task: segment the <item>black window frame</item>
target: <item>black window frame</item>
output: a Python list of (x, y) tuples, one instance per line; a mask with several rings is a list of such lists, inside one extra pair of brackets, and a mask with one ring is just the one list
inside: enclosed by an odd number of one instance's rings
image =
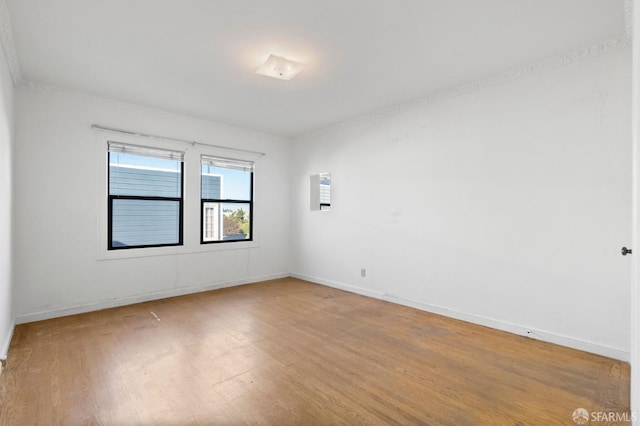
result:
[[(107, 241), (108, 250), (122, 250), (148, 248), (160, 247), (183, 246), (184, 225), (184, 160), (180, 161), (180, 197), (137, 196), (123, 195), (110, 195), (111, 178), (110, 162), (112, 152), (107, 151), (107, 196), (108, 196)], [(150, 244), (130, 246), (113, 246), (113, 204), (114, 200), (133, 200), (156, 201), (170, 201), (179, 203), (179, 218), (178, 243), (154, 244)]]
[[(200, 164), (200, 197), (201, 201), (200, 206), (200, 244), (212, 244), (229, 243), (248, 242), (253, 241), (254, 207), (254, 171), (250, 171), (250, 200), (226, 199), (208, 199), (202, 198), (202, 175), (202, 161)], [(220, 240), (204, 241), (204, 223), (205, 219), (204, 210), (205, 203), (234, 204), (249, 204), (250, 213), (249, 230), (249, 238), (238, 240)]]

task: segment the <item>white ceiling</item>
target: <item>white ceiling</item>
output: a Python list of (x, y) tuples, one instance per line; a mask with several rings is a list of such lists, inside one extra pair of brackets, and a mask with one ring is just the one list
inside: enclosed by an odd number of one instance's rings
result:
[[(179, 0), (6, 0), (22, 76), (26, 81), (50, 85), (144, 105), (288, 137), (302, 134), (508, 69), (624, 35), (624, 0)], [(256, 69), (272, 53), (309, 64), (293, 81), (282, 81), (255, 74)]]

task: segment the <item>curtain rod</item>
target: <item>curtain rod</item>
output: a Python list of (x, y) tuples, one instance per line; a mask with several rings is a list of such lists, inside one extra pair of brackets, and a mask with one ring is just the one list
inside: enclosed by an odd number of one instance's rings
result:
[(235, 148), (231, 148), (223, 146), (204, 143), (182, 139), (155, 135), (113, 128), (103, 126), (95, 124), (94, 123), (91, 127), (95, 129), (124, 134), (158, 139), (179, 142), (189, 144), (192, 146), (198, 145), (216, 148), (233, 151), (240, 152), (249, 153), (258, 155), (262, 157), (266, 156), (266, 153), (262, 152), (248, 150)]

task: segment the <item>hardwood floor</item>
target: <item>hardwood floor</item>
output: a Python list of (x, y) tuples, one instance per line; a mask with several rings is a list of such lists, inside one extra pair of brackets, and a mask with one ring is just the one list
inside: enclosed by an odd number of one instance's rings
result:
[(265, 424), (282, 425), (343, 424), (490, 424), (573, 425), (572, 414), (575, 409), (624, 413), (629, 410), (629, 367), (626, 363), (498, 331), (294, 279), (282, 279), (21, 325), (16, 328), (6, 368), (0, 379), (0, 425), (108, 425)]

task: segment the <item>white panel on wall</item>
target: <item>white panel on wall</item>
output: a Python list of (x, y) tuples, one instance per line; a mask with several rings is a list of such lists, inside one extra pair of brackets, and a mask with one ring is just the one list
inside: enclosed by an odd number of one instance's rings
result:
[[(15, 155), (16, 184), (15, 305), (18, 322), (22, 322), (224, 286), (287, 276), (289, 271), (289, 144), (281, 138), (131, 105), (44, 87), (30, 87), (17, 90), (17, 125), (18, 138)], [(198, 246), (193, 251), (181, 250), (156, 256), (112, 259), (97, 258), (98, 229), (107, 229), (100, 221), (107, 215), (99, 210), (99, 193), (96, 146), (98, 136), (91, 125), (95, 124), (267, 153), (256, 165), (254, 209), (254, 242), (250, 245), (240, 246), (232, 244), (204, 249), (199, 246), (199, 185), (192, 186), (185, 194), (185, 215), (194, 229), (185, 229), (185, 248)], [(184, 173), (199, 175), (199, 159), (192, 168), (188, 166)]]
[(13, 165), (12, 161), (14, 145), (14, 88), (9, 69), (1, 46), (0, 48), (0, 359), (6, 359), (14, 324), (14, 313), (12, 307), (12, 289), (13, 285), (12, 272), (12, 195)]
[[(629, 241), (631, 201), (630, 122), (630, 51), (621, 50), (395, 114), (303, 138), (294, 145), (292, 153), (292, 271), (298, 276), (493, 326), (624, 359), (629, 352), (629, 263), (618, 250)], [(341, 207), (326, 215), (313, 215), (308, 208), (308, 175), (327, 169), (341, 184), (332, 201)]]

